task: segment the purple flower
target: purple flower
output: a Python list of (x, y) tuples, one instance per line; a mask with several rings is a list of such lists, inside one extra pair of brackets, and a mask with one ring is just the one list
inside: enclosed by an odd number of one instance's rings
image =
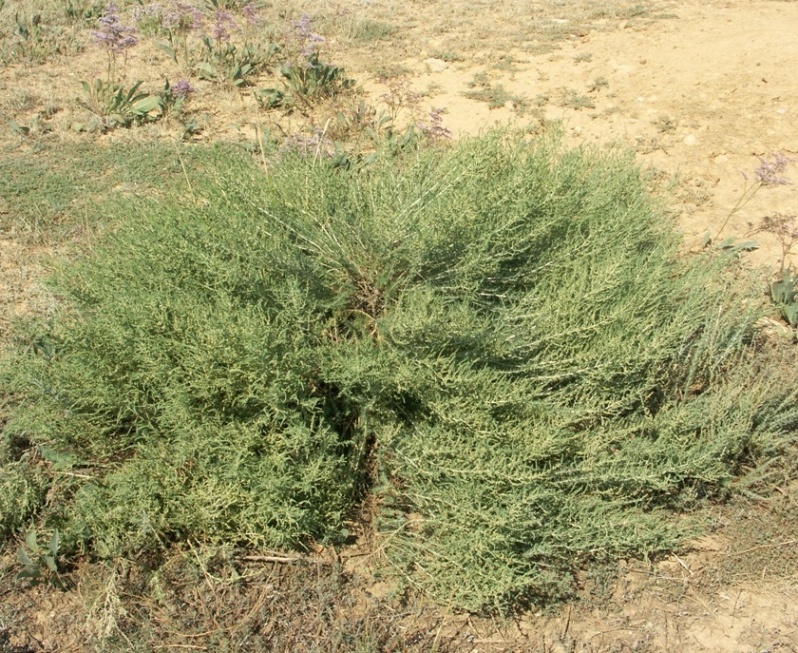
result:
[(184, 79), (179, 79), (171, 88), (171, 93), (176, 97), (185, 97), (192, 93), (194, 90), (188, 81)]
[(163, 8), (161, 4), (156, 2), (147, 5), (136, 7), (132, 10), (132, 14), (133, 20), (137, 23), (149, 18), (156, 18), (161, 19)]
[(308, 14), (303, 13), (299, 20), (294, 24), (296, 36), (303, 46), (301, 53), (304, 58), (309, 58), (319, 50), (319, 44), (326, 42), (323, 37), (313, 32), (311, 25), (311, 19)]
[(254, 2), (250, 2), (242, 7), (241, 11), (245, 18), (248, 24), (252, 26), (257, 26), (261, 21), (257, 14), (257, 8)]
[(761, 223), (760, 230), (772, 233), (781, 239), (788, 239), (792, 241), (798, 240), (798, 215), (794, 214), (784, 214), (777, 212), (763, 218)]
[(429, 111), (429, 122), (418, 122), (416, 125), (421, 132), (433, 139), (451, 139), (452, 135), (451, 131), (444, 127), (442, 115), (446, 110), (442, 108), (434, 108)]
[(312, 135), (307, 135), (297, 132), (286, 138), (281, 150), (283, 153), (291, 151), (298, 152), (304, 156), (319, 153), (327, 156), (331, 156), (334, 148), (332, 142), (324, 136), (322, 130), (315, 128)]
[(112, 53), (117, 54), (121, 53), (137, 44), (136, 31), (134, 27), (122, 25), (119, 20), (118, 9), (114, 3), (109, 3), (106, 8), (104, 14), (98, 19), (99, 29), (91, 33), (96, 41)]
[(183, 32), (200, 29), (202, 27), (203, 19), (202, 11), (196, 7), (180, 0), (173, 0), (169, 6), (162, 15), (162, 22), (163, 26), (172, 31)]
[(755, 173), (763, 185), (785, 185), (793, 183), (790, 180), (779, 175), (785, 170), (788, 163), (793, 160), (779, 153), (771, 154), (772, 161), (759, 156), (760, 166), (753, 171)]
[(300, 18), (295, 24), (295, 29), (297, 37), (304, 40), (310, 36), (312, 32), (311, 29), (311, 17), (307, 13), (303, 13)]
[(216, 10), (215, 15), (215, 22), (213, 32), (213, 38), (218, 41), (227, 41), (230, 37), (230, 31), (238, 28), (233, 17), (229, 12), (222, 10)]

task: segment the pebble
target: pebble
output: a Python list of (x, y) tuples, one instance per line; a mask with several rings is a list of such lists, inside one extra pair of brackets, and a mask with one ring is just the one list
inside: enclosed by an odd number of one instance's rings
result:
[(434, 58), (426, 58), (423, 63), (426, 65), (428, 71), (432, 73), (437, 73), (445, 71), (449, 67), (448, 63), (440, 59)]

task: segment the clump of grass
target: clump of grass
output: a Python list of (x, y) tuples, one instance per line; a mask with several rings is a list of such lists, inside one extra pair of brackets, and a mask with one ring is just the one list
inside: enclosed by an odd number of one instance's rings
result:
[(663, 114), (654, 121), (652, 123), (658, 132), (664, 134), (671, 134), (675, 132), (677, 127), (677, 121), (671, 117)]
[(357, 23), (353, 36), (354, 40), (360, 42), (369, 42), (382, 40), (395, 34), (398, 30), (397, 26), (379, 21), (371, 20), (363, 20)]
[(560, 90), (561, 96), (559, 104), (564, 107), (569, 107), (576, 110), (589, 109), (595, 108), (595, 103), (591, 97), (579, 93), (573, 89), (564, 88)]
[(126, 555), (186, 540), (254, 547), (306, 547), (312, 540), (343, 543), (366, 496), (386, 559), (406, 580), (459, 609), (506, 609), (568, 595), (581, 560), (665, 551), (689, 530), (683, 518), (670, 518), (707, 497), (722, 496), (741, 464), (789, 439), (797, 418), (792, 393), (744, 367), (757, 313), (725, 283), (723, 258), (680, 259), (677, 238), (663, 227), (628, 156), (605, 152), (564, 151), (552, 140), (526, 144), (517, 135), (498, 132), (450, 148), (396, 156), (393, 150), (377, 152), (369, 164), (349, 173), (318, 154), (282, 150), (266, 175), (245, 158), (209, 155), (188, 196), (155, 203), (130, 199), (115, 209), (126, 223), (89, 257), (58, 272), (54, 284), (64, 303), (58, 319), (34, 332), (0, 378), (16, 404), (1, 438), (22, 437), (77, 474), (50, 474), (48, 493), (61, 499), (38, 507), (43, 528), (63, 532), (65, 548), (80, 546), (98, 556)]
[(431, 57), (437, 59), (450, 63), (462, 62), (466, 60), (464, 56), (458, 52), (446, 50), (447, 51), (436, 51), (432, 53)]
[(596, 92), (603, 88), (608, 88), (609, 82), (606, 77), (600, 76), (595, 78), (589, 88), (589, 92)]
[(487, 74), (483, 72), (475, 74), (473, 80), (469, 83), (469, 87), (473, 90), (466, 91), (463, 95), (468, 98), (487, 103), (490, 109), (496, 109), (504, 107), (509, 103), (517, 112), (522, 113), (526, 109), (527, 103), (523, 96), (513, 95), (506, 90), (502, 84), (492, 84), (489, 80)]

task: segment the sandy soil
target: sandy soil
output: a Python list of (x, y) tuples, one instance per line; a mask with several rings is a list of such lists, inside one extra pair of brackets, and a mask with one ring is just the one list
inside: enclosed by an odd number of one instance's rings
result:
[[(642, 167), (663, 178), (675, 189), (677, 222), (690, 245), (696, 245), (708, 229), (713, 237), (742, 200), (721, 235), (743, 238), (751, 233), (763, 216), (777, 212), (794, 215), (798, 210), (798, 188), (792, 184), (764, 187), (746, 202), (745, 197), (757, 180), (754, 170), (778, 153), (791, 159), (798, 155), (798, 81), (794, 73), (798, 57), (798, 2), (682, 2), (671, 4), (669, 17), (650, 23), (603, 19), (602, 31), (579, 29), (557, 51), (535, 55), (514, 47), (501, 51), (477, 51), (465, 61), (451, 63), (424, 56), (435, 52), (434, 47), (403, 63), (415, 72), (414, 89), (433, 89), (429, 104), (446, 109), (445, 125), (457, 134), (474, 134), (495, 123), (525, 126), (531, 118), (510, 105), (492, 110), (487, 103), (463, 98), (476, 74), (484, 73), (492, 86), (502, 85), (509, 95), (539, 111), (538, 120), (561, 120), (570, 143), (617, 143), (635, 148)], [(763, 248), (749, 259), (755, 263), (774, 264), (781, 252), (772, 238), (757, 234)], [(593, 107), (574, 108), (581, 97)], [(380, 86), (368, 84), (375, 94)]]
[[(569, 144), (616, 144), (633, 148), (654, 192), (662, 193), (688, 248), (701, 248), (707, 231), (715, 243), (728, 237), (757, 240), (759, 249), (741, 254), (744, 266), (763, 266), (762, 281), (780, 267), (783, 248), (775, 235), (757, 231), (764, 216), (798, 214), (798, 1), (686, 0), (650, 4), (654, 9), (639, 15), (623, 4), (601, 13), (587, 3), (565, 3), (539, 11), (536, 2), (396, 2), (372, 0), (329, 27), (338, 34), (328, 45), (376, 107), (393, 82), (383, 79), (386, 68), (401, 69), (409, 88), (420, 94), (417, 111), (442, 108), (444, 125), (457, 136), (477, 133), (498, 123), (541, 132), (559, 120)], [(798, 486), (777, 484), (773, 500), (741, 499), (715, 512), (716, 531), (682, 554), (655, 562), (625, 561), (605, 577), (585, 577), (582, 600), (545, 614), (530, 614), (505, 624), (436, 612), (436, 640), (464, 651), (643, 651), (743, 653), (798, 651)], [(66, 595), (44, 588), (22, 591), (0, 595), (0, 650), (89, 651), (89, 610), (80, 592)], [(81, 117), (74, 104), (76, 80), (89, 78), (103, 67), (101, 57), (88, 57), (43, 67), (10, 66), (0, 72), (0, 113), (22, 125), (54, 106), (47, 138), (88, 138), (69, 129)], [(15, 241), (12, 233), (0, 233), (0, 333), (12, 317), (38, 308), (42, 253)], [(251, 139), (254, 127), (274, 119), (259, 113), (253, 98), (232, 91), (198, 98), (195, 106), (209, 125), (205, 137)], [(366, 18), (392, 25), (397, 30), (384, 41), (360, 43), (344, 38)], [(129, 74), (145, 73), (158, 54), (144, 49), (129, 60)], [(777, 176), (790, 183), (761, 183), (764, 164), (784, 164)], [(4, 147), (28, 147), (16, 134), (3, 132)], [(133, 138), (120, 131), (101, 137), (108, 140)], [(328, 2), (308, 7), (334, 14)], [(14, 624), (1, 621), (13, 610)], [(483, 100), (465, 96), (482, 90)], [(204, 648), (187, 639), (185, 648)]]

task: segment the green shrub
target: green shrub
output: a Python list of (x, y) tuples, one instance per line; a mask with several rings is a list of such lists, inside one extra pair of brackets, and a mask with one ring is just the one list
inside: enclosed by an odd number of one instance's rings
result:
[(22, 397), (6, 429), (73, 460), (82, 470), (56, 515), (43, 508), (42, 518), (101, 556), (127, 554), (174, 540), (226, 541), (253, 547), (302, 546), (311, 540), (343, 542), (360, 501), (370, 492), (386, 558), (404, 576), (443, 601), (467, 609), (502, 609), (563, 596), (571, 590), (575, 565), (588, 558), (657, 552), (672, 546), (693, 527), (673, 514), (726, 491), (740, 464), (761, 450), (776, 450), (796, 420), (792, 403), (747, 368), (755, 311), (727, 284), (722, 258), (680, 258), (677, 240), (651, 205), (629, 156), (601, 151), (564, 151), (552, 140), (528, 145), (501, 131), (445, 150), (381, 157), (355, 173), (337, 169), (323, 157), (285, 153), (266, 175), (244, 159), (209, 157), (204, 178), (193, 182), (191, 197), (116, 207), (127, 223), (92, 255), (56, 274), (55, 289), (65, 299), (61, 316), (16, 358), (8, 383)]
[(5, 538), (13, 535), (24, 528), (39, 509), (44, 500), (47, 483), (42, 472), (31, 459), (28, 442), (20, 438), (10, 437), (0, 437), (0, 490), (0, 538)]

